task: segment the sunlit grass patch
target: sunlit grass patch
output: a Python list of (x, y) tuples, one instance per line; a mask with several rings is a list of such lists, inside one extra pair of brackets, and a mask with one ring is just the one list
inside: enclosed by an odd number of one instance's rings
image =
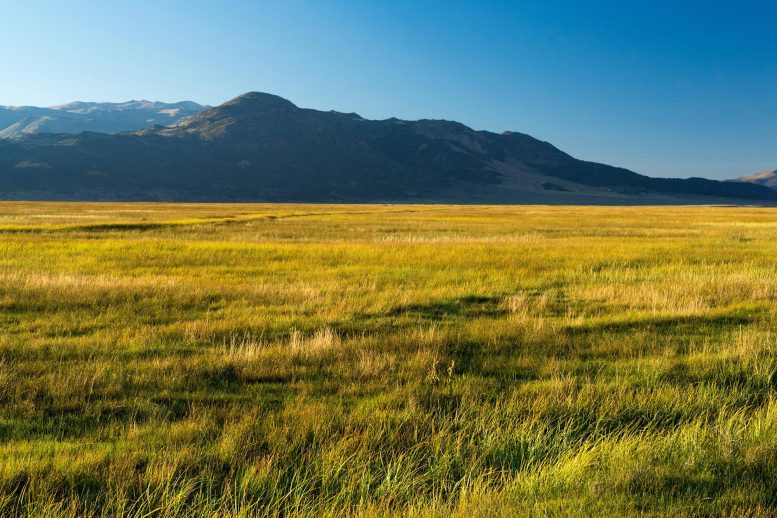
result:
[(736, 515), (769, 516), (777, 513), (777, 412), (776, 286), (777, 216), (769, 209), (696, 207), (692, 208), (375, 206), (5, 203), (0, 210), (0, 514), (10, 516), (254, 516), (277, 515), (336, 516)]

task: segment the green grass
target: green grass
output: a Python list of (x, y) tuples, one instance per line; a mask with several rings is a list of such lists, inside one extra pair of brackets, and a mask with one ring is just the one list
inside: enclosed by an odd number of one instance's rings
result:
[(767, 209), (712, 207), (672, 208), (101, 204), (3, 203), (0, 207), (0, 516), (500, 516), (572, 515), (773, 516), (777, 511), (777, 212)]

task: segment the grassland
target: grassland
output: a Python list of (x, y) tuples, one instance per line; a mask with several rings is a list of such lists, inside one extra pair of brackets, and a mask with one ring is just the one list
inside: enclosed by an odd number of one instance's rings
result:
[(419, 516), (578, 515), (769, 516), (777, 514), (777, 211), (751, 208), (664, 208), (95, 204), (1, 203), (0, 208), (0, 516), (114, 516), (415, 515)]

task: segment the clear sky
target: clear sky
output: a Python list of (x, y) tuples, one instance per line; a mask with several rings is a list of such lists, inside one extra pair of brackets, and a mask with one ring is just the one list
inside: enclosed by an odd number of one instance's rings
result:
[(521, 131), (547, 141), (579, 158), (617, 165), (655, 176), (698, 176), (726, 178), (777, 167), (777, 0), (635, 1), (628, 0), (446, 1), (404, 0), (362, 1), (108, 0), (0, 0), (0, 105), (52, 105), (70, 101), (191, 100), (214, 105), (247, 91), (264, 91), (283, 96), (299, 106), (359, 113), (367, 118), (442, 118), (458, 120), (477, 129)]

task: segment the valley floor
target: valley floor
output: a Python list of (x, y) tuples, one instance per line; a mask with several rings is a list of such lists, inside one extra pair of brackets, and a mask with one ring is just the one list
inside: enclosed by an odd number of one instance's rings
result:
[(372, 206), (31, 203), (0, 203), (0, 515), (5, 516), (340, 516), (691, 515), (777, 515), (777, 213), (772, 209), (722, 207)]

